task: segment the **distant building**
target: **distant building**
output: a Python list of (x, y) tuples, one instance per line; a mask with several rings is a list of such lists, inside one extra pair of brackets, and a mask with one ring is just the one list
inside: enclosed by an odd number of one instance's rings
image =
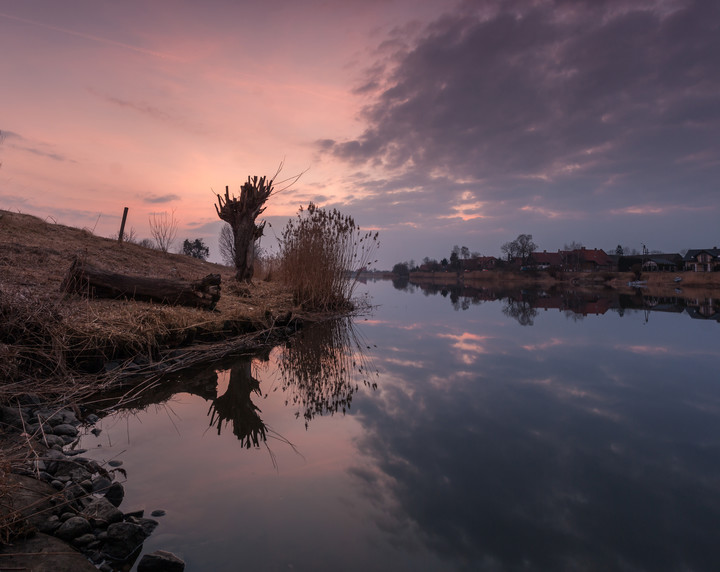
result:
[(714, 247), (710, 249), (698, 249), (688, 250), (683, 260), (685, 271), (704, 272), (720, 271), (720, 249)]
[(555, 253), (544, 251), (542, 252), (533, 252), (528, 259), (527, 265), (526, 266), (535, 268), (540, 270), (555, 269), (560, 269), (563, 264), (563, 257), (559, 251)]
[(562, 266), (564, 270), (589, 272), (598, 271), (611, 271), (614, 267), (613, 260), (601, 249), (587, 249), (585, 247), (569, 251), (558, 251), (563, 259)]

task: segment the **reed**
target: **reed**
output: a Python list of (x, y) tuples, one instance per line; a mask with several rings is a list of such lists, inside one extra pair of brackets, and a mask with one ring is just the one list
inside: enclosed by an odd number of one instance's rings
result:
[(379, 245), (378, 233), (363, 232), (351, 216), (344, 215), (335, 209), (329, 211), (310, 203), (306, 210), (301, 207), (296, 218), (289, 221), (281, 236), (280, 257), (280, 275), (292, 291), (295, 303), (310, 311), (348, 311), (353, 309), (352, 296), (357, 284), (357, 273), (373, 262), (371, 258)]

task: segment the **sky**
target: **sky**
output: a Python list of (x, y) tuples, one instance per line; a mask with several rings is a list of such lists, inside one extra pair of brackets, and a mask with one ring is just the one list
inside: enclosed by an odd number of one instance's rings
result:
[(221, 226), (213, 205), (227, 185), (236, 196), (249, 175), (276, 175), (276, 184), (301, 173), (299, 181), (271, 198), (263, 215), (268, 221), (262, 245), (271, 251), (287, 220), (310, 201), (352, 215), (360, 228), (381, 233), (376, 268), (389, 268), (400, 260), (447, 257), (456, 243), (487, 256), (501, 256), (501, 244), (528, 233), (541, 250), (555, 251), (573, 242), (610, 251), (618, 245), (667, 252), (720, 246), (720, 2), (709, 0), (323, 0), (207, 1), (0, 0), (0, 207), (108, 236), (117, 235), (124, 206), (129, 208), (128, 225), (138, 238), (150, 237), (148, 220), (156, 213), (173, 213), (179, 223), (178, 240), (202, 238), (218, 261), (217, 237)]

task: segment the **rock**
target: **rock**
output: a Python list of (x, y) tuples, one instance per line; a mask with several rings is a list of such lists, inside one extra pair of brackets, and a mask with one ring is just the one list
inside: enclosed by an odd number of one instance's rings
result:
[(123, 461), (119, 460), (112, 460), (107, 464), (112, 467), (114, 468), (119, 467), (123, 464)]
[(74, 456), (82, 454), (88, 451), (85, 449), (80, 448), (82, 449), (71, 450), (65, 451), (65, 455), (70, 456)]
[(58, 529), (61, 524), (60, 518), (56, 515), (51, 515), (47, 520), (38, 527), (39, 531), (48, 534), (53, 534)]
[(82, 535), (90, 532), (92, 528), (89, 522), (84, 517), (74, 516), (62, 523), (56, 532), (56, 536), (64, 540), (72, 540)]
[(185, 568), (185, 564), (183, 560), (174, 555), (173, 553), (161, 550), (158, 550), (150, 554), (145, 554), (140, 561), (137, 567), (137, 572), (183, 572)]
[(45, 444), (49, 447), (51, 447), (58, 444), (61, 448), (64, 444), (63, 438), (59, 436), (54, 434), (44, 434), (44, 440)]
[(26, 415), (23, 415), (22, 410), (15, 407), (0, 406), (0, 420), (1, 424), (11, 426), (19, 429), (23, 427), (23, 421), (26, 425), (28, 420)]
[(55, 435), (75, 437), (79, 434), (77, 428), (70, 424), (63, 423), (54, 427), (52, 431)]
[(96, 540), (95, 535), (91, 533), (86, 533), (76, 538), (72, 541), (74, 545), (79, 546), (83, 546), (88, 545)]
[(128, 522), (118, 522), (110, 525), (107, 531), (108, 535), (104, 551), (109, 557), (120, 560), (126, 559), (142, 546), (143, 542), (148, 536), (140, 525)]
[(60, 417), (62, 418), (62, 422), (68, 424), (74, 425), (79, 423), (79, 422), (74, 412), (70, 410), (64, 410), (60, 412)]
[(81, 516), (85, 518), (94, 526), (104, 528), (111, 524), (122, 521), (123, 517), (123, 513), (114, 506), (110, 501), (103, 497), (94, 499), (81, 513)]
[(99, 417), (95, 414), (90, 414), (86, 415), (85, 419), (88, 423), (93, 424), (97, 423), (99, 421)]
[(111, 479), (104, 476), (100, 476), (92, 480), (92, 488), (93, 492), (104, 492), (108, 490), (113, 483)]
[(108, 489), (105, 494), (105, 498), (110, 501), (113, 505), (117, 507), (121, 504), (124, 497), (124, 490), (123, 485), (115, 481)]
[(96, 568), (83, 555), (66, 543), (59, 539), (42, 533), (39, 533), (31, 537), (21, 540), (14, 541), (11, 550), (2, 554), (2, 562), (3, 570), (31, 570), (35, 572), (97, 572)]
[(51, 485), (31, 477), (17, 474), (6, 474), (4, 483), (12, 493), (9, 497), (4, 497), (0, 503), (0, 523), (5, 523), (10, 515), (15, 515), (16, 511), (20, 513), (22, 518), (26, 518), (31, 526), (38, 527), (42, 526), (53, 511), (52, 497), (58, 493)]
[(162, 509), (156, 509), (151, 512), (151, 516), (156, 517), (161, 517), (166, 515), (166, 511)]

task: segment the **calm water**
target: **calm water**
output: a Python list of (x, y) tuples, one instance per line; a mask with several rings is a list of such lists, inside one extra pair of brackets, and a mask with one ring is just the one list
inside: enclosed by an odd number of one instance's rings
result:
[(346, 571), (449, 570), (717, 570), (720, 565), (720, 323), (691, 317), (692, 308), (681, 312), (662, 301), (653, 301), (653, 310), (613, 309), (618, 303), (549, 295), (492, 301), (448, 291), (399, 291), (388, 281), (365, 286), (378, 309), (355, 322), (365, 355), (341, 347), (352, 337), (344, 330), (316, 330), (287, 349), (278, 348), (265, 357), (225, 361), (186, 376), (182, 391), (161, 404), (103, 418), (99, 437), (86, 436), (82, 443), (97, 460), (121, 459), (128, 474), (123, 510), (167, 510), (143, 551), (169, 550), (185, 558), (188, 570)]

